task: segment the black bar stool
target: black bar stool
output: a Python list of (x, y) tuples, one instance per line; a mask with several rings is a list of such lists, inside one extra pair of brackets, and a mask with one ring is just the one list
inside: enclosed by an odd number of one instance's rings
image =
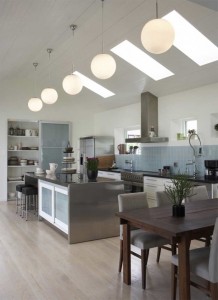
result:
[(21, 202), (22, 216), (23, 218), (25, 213), (26, 220), (27, 222), (28, 218), (28, 211), (33, 211), (35, 215), (36, 213), (37, 215), (38, 205), (38, 189), (34, 187), (28, 186), (30, 187), (23, 187), (22, 190), (22, 194), (23, 196)]
[(31, 185), (20, 184), (18, 185), (16, 185), (16, 214), (17, 212), (18, 214), (19, 210), (20, 207), (20, 217), (22, 214), (22, 198), (23, 194), (22, 193), (22, 189), (26, 187), (28, 187)]

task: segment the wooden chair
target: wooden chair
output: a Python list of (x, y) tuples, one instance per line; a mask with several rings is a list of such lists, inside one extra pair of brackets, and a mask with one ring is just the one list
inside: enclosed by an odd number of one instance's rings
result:
[[(191, 278), (190, 284), (199, 289), (205, 292), (210, 295), (212, 300), (218, 300), (218, 255), (217, 257), (218, 249), (218, 219), (217, 217), (215, 224), (212, 241), (211, 247), (205, 247), (194, 249), (189, 251), (190, 267), (190, 272), (193, 278)], [(176, 300), (177, 275), (178, 269), (178, 255), (173, 255), (172, 258), (172, 287), (171, 294), (172, 300)], [(194, 281), (199, 276), (203, 281), (203, 286), (198, 282)], [(195, 277), (194, 279), (193, 274)]]
[[(192, 195), (186, 198), (186, 202), (193, 202), (195, 201), (209, 199), (209, 197), (206, 186), (204, 185), (200, 186), (194, 186), (192, 190)], [(197, 240), (204, 242), (206, 247), (210, 245), (211, 238), (209, 237), (202, 237)]]
[[(141, 259), (142, 279), (142, 288), (145, 289), (146, 287), (146, 269), (149, 253), (149, 248), (159, 247), (169, 243), (170, 241), (156, 234), (144, 231), (144, 230), (134, 228), (131, 230), (131, 234), (130, 238), (131, 240), (131, 244), (140, 249), (142, 254), (140, 255), (131, 250), (131, 254)], [(118, 200), (119, 212), (122, 212), (137, 209), (144, 208), (148, 208), (147, 197), (145, 192), (137, 192), (139, 193), (134, 193), (122, 194), (118, 195)], [(119, 268), (119, 272), (121, 272), (123, 260), (123, 227), (124, 226), (120, 225), (120, 253)]]
[[(166, 192), (164, 191), (159, 191), (155, 193), (157, 194), (156, 195), (157, 207), (172, 206), (172, 205), (168, 197)], [(178, 246), (170, 244), (169, 246), (165, 246), (158, 247), (157, 257), (156, 261), (159, 262), (160, 259), (161, 249), (169, 250), (170, 251), (174, 254), (176, 253), (176, 247)]]

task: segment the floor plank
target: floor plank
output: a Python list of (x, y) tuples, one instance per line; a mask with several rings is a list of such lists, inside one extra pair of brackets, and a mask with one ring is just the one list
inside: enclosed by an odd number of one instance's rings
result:
[[(44, 222), (39, 222), (36, 217), (33, 217), (27, 222), (15, 213), (15, 203), (12, 201), (8, 202), (0, 202), (0, 300), (36, 300), (66, 300), (107, 300), (130, 299), (135, 300), (150, 299), (148, 300), (170, 299), (170, 252), (163, 250), (161, 256), (160, 263), (156, 264), (156, 249), (152, 249), (150, 254), (147, 271), (147, 288), (145, 291), (141, 289), (141, 274), (140, 261), (136, 258), (132, 258), (132, 286), (126, 286), (122, 281), (122, 274), (118, 274), (119, 246), (119, 237), (77, 244), (69, 245), (65, 238)], [(192, 288), (192, 299), (200, 300), (207, 299), (201, 292)]]

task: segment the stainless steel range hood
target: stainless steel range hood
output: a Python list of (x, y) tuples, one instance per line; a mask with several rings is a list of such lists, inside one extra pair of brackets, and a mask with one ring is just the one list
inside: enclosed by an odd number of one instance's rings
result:
[[(145, 92), (141, 94), (141, 137), (139, 138), (129, 138), (124, 141), (127, 143), (160, 143), (167, 142), (170, 140), (166, 137), (158, 137), (158, 98), (152, 94), (148, 92)], [(149, 133), (151, 126), (154, 126), (156, 137), (149, 137)]]

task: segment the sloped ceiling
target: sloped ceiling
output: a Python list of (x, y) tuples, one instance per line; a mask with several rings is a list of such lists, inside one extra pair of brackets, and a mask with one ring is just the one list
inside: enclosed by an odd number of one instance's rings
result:
[[(102, 109), (110, 109), (135, 102), (136, 95), (140, 95), (143, 91), (149, 91), (159, 97), (165, 95), (213, 83), (218, 82), (218, 62), (213, 63), (200, 67), (174, 47), (162, 55), (150, 55), (155, 59), (175, 73), (175, 76), (158, 81), (153, 80), (118, 57), (111, 53), (117, 62), (117, 71), (113, 77), (103, 81), (95, 78), (90, 69), (90, 64), (93, 57), (101, 51), (101, 0), (0, 0), (0, 83), (4, 84), (5, 80), (20, 79), (29, 82), (34, 78), (32, 62), (38, 62), (39, 66), (37, 70), (37, 87), (46, 87), (48, 80), (48, 73), (50, 69), (52, 83), (58, 91), (62, 91), (62, 79), (71, 72), (73, 64), (75, 69), (113, 91), (116, 95), (106, 100), (84, 88), (79, 96), (65, 96), (77, 99), (85, 98), (95, 106), (101, 105)], [(141, 43), (140, 38), (141, 30), (146, 22), (155, 17), (155, 0), (104, 0), (104, 30), (103, 35), (105, 52), (110, 52), (111, 48), (126, 39), (133, 43), (141, 49), (146, 52)], [(218, 12), (209, 7), (201, 6), (210, 1), (160, 0), (159, 5), (159, 17), (163, 16), (171, 11), (176, 10), (212, 41), (218, 46)], [(69, 28), (70, 24), (77, 24), (78, 28), (73, 36)], [(49, 63), (47, 48), (54, 49)]]

